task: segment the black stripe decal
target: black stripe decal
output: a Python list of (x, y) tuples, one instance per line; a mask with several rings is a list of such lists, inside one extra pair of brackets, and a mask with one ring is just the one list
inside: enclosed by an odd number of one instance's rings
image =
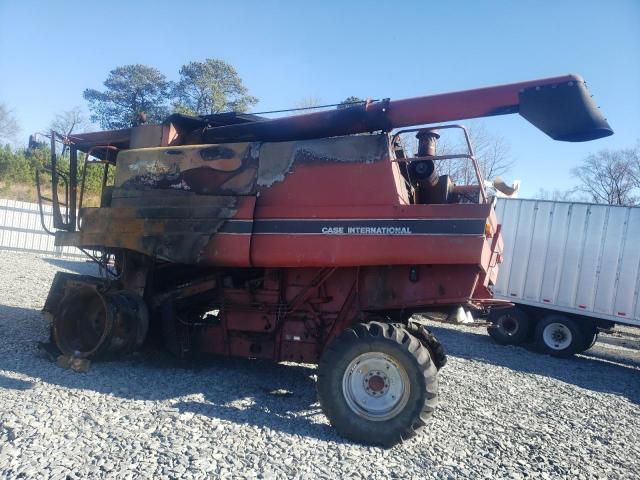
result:
[(228, 220), (223, 224), (218, 233), (241, 234), (251, 234), (253, 226), (253, 220)]
[(384, 236), (423, 235), (484, 235), (485, 219), (404, 219), (366, 220), (362, 219), (354, 220), (321, 220), (275, 219), (273, 220), (257, 220), (253, 222), (249, 220), (228, 220), (221, 229), (219, 233), (251, 234), (279, 234), (316, 235), (353, 235), (357, 236), (380, 235)]

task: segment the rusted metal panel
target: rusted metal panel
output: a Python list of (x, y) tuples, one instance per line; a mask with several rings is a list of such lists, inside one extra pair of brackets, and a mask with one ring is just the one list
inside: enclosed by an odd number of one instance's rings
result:
[(317, 344), (283, 340), (281, 346), (278, 359), (280, 361), (284, 361), (306, 363), (315, 363), (319, 360), (318, 348)]
[[(367, 135), (340, 138), (267, 144), (245, 143), (210, 145), (187, 145), (172, 147), (150, 148), (125, 150), (119, 153), (115, 187), (131, 189), (143, 189), (147, 188), (190, 191), (198, 194), (237, 195), (256, 194), (256, 183), (261, 193), (268, 194), (269, 187), (281, 182), (296, 170), (304, 166), (325, 166), (333, 164), (348, 164), (367, 165), (389, 159), (389, 140), (387, 135)], [(376, 176), (359, 167), (355, 173), (361, 179), (363, 175)], [(385, 161), (384, 170), (392, 170), (395, 166)], [(344, 173), (330, 175), (334, 181), (340, 178)], [(295, 184), (286, 187), (296, 189)]]
[(230, 330), (237, 330), (264, 333), (268, 333), (273, 331), (277, 323), (277, 318), (273, 315), (269, 315), (262, 312), (255, 312), (248, 310), (233, 310), (225, 313), (226, 321), (226, 327)]
[(153, 125), (149, 124), (147, 125), (141, 125), (131, 129), (131, 135), (129, 143), (129, 148), (134, 149), (156, 147), (162, 146), (163, 132), (164, 130), (163, 125)]
[(410, 306), (423, 307), (431, 305), (456, 304), (465, 304), (472, 295), (478, 278), (479, 272), (478, 268), (470, 265), (422, 265), (413, 267), (417, 270), (413, 278), (410, 271), (412, 267), (406, 266), (372, 267), (361, 269), (360, 275), (359, 304), (362, 309), (389, 310)]
[(258, 341), (242, 336), (229, 336), (229, 355), (248, 358), (257, 358), (274, 359), (275, 342), (272, 340), (262, 341)]

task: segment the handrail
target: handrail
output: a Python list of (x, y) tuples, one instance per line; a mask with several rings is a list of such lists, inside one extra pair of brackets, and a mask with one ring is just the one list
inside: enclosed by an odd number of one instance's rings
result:
[[(97, 149), (105, 149), (117, 152), (119, 149), (112, 145), (95, 145), (86, 152), (83, 166), (81, 187), (80, 191), (80, 195), (78, 205), (78, 212), (82, 209), (84, 194), (85, 187), (86, 171), (88, 163), (88, 160), (92, 152)], [(109, 164), (108, 160), (101, 160), (98, 162), (90, 162), (93, 163), (106, 163), (108, 169)], [(80, 229), (80, 216), (78, 216), (77, 221), (77, 228)], [(104, 176), (103, 181), (104, 183)]]
[(394, 144), (401, 134), (416, 132), (427, 129), (436, 131), (441, 130), (457, 128), (463, 131), (469, 153), (465, 154), (441, 155), (421, 157), (413, 157), (393, 160), (391, 161), (402, 163), (408, 163), (419, 160), (449, 160), (459, 158), (465, 158), (471, 160), (476, 176), (483, 204), (487, 202), (487, 196), (482, 176), (471, 142), (467, 129), (463, 125), (455, 124), (449, 125), (441, 125), (407, 129), (400, 130), (395, 133), (392, 138), (391, 144)]

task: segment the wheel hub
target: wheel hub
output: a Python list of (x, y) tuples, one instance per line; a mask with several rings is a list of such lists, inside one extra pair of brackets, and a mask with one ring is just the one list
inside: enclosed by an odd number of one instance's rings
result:
[(506, 334), (510, 336), (514, 335), (518, 329), (518, 322), (512, 317), (507, 315), (507, 316), (501, 318), (499, 322), (499, 326), (504, 332)]
[(364, 378), (364, 387), (366, 392), (373, 396), (378, 396), (383, 395), (387, 393), (389, 389), (390, 381), (388, 377), (382, 371), (372, 370), (367, 373)]
[(368, 352), (358, 356), (349, 364), (343, 376), (343, 392), (345, 400), (350, 409), (360, 416), (375, 421), (382, 421), (394, 417), (405, 407), (408, 401), (410, 390), (408, 374), (399, 362), (389, 355), (379, 352)]
[(551, 323), (544, 328), (543, 333), (543, 339), (545, 344), (550, 348), (554, 350), (563, 350), (569, 347), (574, 339), (570, 329), (566, 325), (559, 323)]

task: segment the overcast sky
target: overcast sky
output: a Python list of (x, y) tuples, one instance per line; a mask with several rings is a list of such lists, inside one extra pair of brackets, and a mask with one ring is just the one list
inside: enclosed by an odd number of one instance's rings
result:
[(540, 187), (566, 189), (574, 185), (569, 170), (592, 151), (635, 146), (640, 138), (640, 1), (418, 1), (414, 2), (338, 1), (295, 2), (257, 1), (215, 2), (211, 1), (58, 1), (0, 0), (0, 101), (8, 104), (18, 118), (25, 141), (29, 133), (46, 128), (56, 113), (76, 106), (87, 107), (81, 95), (85, 88), (100, 88), (109, 71), (120, 64), (140, 63), (156, 67), (174, 80), (182, 63), (218, 57), (234, 65), (252, 94), (261, 99), (256, 111), (290, 107), (306, 97), (316, 97), (329, 104), (351, 96), (394, 99), (572, 73), (580, 73), (616, 132), (612, 137), (582, 144), (554, 142), (517, 115), (486, 119), (483, 124), (493, 134), (507, 138), (516, 163), (508, 178), (521, 178), (523, 196), (534, 194)]

